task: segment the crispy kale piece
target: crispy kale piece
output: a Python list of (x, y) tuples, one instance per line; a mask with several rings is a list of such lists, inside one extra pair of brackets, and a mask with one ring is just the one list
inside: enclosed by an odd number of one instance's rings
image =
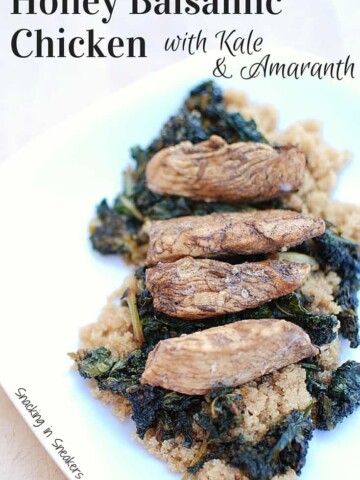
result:
[(137, 432), (140, 438), (143, 438), (146, 432), (151, 428), (156, 428), (156, 435), (160, 440), (164, 440), (174, 438), (178, 435), (183, 435), (183, 445), (186, 447), (191, 447), (194, 438), (193, 425), (193, 418), (196, 413), (200, 411), (203, 399), (201, 396), (191, 396), (165, 390), (159, 387), (154, 387), (147, 385), (143, 385), (127, 392), (126, 396), (131, 403), (132, 409), (132, 418), (136, 424)]
[[(169, 119), (162, 128), (158, 137), (146, 148), (134, 147), (131, 151), (131, 155), (135, 163), (135, 167), (126, 171), (124, 175), (124, 185), (123, 192), (118, 195), (111, 209), (104, 200), (98, 205), (97, 215), (99, 224), (92, 227), (91, 240), (94, 248), (104, 254), (118, 253), (129, 255), (138, 245), (142, 246), (146, 242), (146, 238), (139, 232), (146, 217), (152, 219), (165, 219), (187, 215), (203, 215), (215, 212), (236, 211), (250, 208), (245, 205), (232, 205), (220, 202), (210, 202), (196, 201), (182, 197), (156, 194), (147, 189), (145, 176), (146, 164), (154, 154), (163, 148), (173, 145), (185, 140), (197, 143), (207, 139), (214, 134), (220, 135), (230, 143), (240, 141), (266, 142), (253, 120), (247, 121), (238, 113), (230, 113), (226, 111), (221, 89), (210, 81), (201, 84), (192, 91), (177, 114)], [(257, 205), (257, 209), (277, 205), (278, 200), (261, 205)]]
[(334, 315), (316, 313), (308, 311), (304, 305), (304, 300), (299, 293), (293, 293), (280, 298), (271, 303), (277, 308), (273, 312), (273, 316), (276, 318), (282, 318), (290, 321), (303, 328), (310, 336), (312, 343), (319, 346), (332, 342), (336, 337), (336, 333), (334, 330), (337, 325), (337, 319)]
[(198, 473), (207, 461), (218, 458), (227, 459), (229, 447), (238, 437), (236, 430), (241, 424), (242, 418), (242, 398), (239, 392), (229, 388), (223, 388), (214, 390), (205, 396), (202, 410), (198, 413), (194, 415), (194, 420), (205, 432), (205, 438), (187, 471), (187, 473), (184, 478), (189, 478), (189, 476)]
[(242, 398), (241, 395), (230, 388), (214, 389), (204, 397), (205, 403), (205, 408), (199, 413), (194, 416), (196, 423), (204, 429), (208, 434), (207, 438), (208, 444), (215, 440), (216, 443), (232, 441), (232, 431), (241, 424), (242, 412), (241, 402)]
[(340, 321), (342, 335), (350, 341), (350, 346), (354, 348), (358, 347), (360, 342), (359, 333), (359, 321), (357, 313), (358, 303), (358, 292), (360, 288), (360, 254), (359, 245), (342, 236), (338, 229), (333, 226), (329, 226), (324, 235), (313, 239), (309, 248), (321, 266), (325, 271), (332, 270), (336, 272), (341, 278), (341, 282), (337, 291), (335, 297), (342, 309), (338, 317)]
[(221, 89), (212, 81), (207, 81), (199, 85), (192, 90), (178, 113), (169, 120), (163, 127), (158, 138), (154, 140), (148, 148), (148, 153), (153, 154), (161, 149), (181, 142), (186, 140), (196, 143), (206, 140), (212, 135), (218, 135), (225, 139), (228, 143), (233, 143), (239, 141), (266, 142), (264, 137), (258, 130), (254, 120), (247, 121), (240, 113), (230, 113), (226, 111), (223, 97)]
[(156, 428), (156, 435), (163, 440), (173, 438), (182, 433), (184, 439), (183, 443), (185, 447), (190, 447), (194, 441), (194, 421), (209, 432), (208, 439), (217, 439), (229, 434), (229, 430), (238, 424), (239, 412), (241, 396), (228, 389), (215, 389), (206, 396), (192, 396), (169, 391), (161, 388), (145, 385), (126, 395), (131, 402), (133, 413), (132, 417), (136, 423), (138, 435), (142, 438), (149, 428)]
[(333, 372), (332, 377), (329, 383), (324, 383), (321, 376), (323, 369), (317, 362), (317, 358), (312, 358), (301, 365), (306, 369), (307, 375), (307, 388), (312, 397), (316, 400), (315, 417), (314, 417), (316, 428), (323, 430), (331, 430), (345, 418), (353, 413), (356, 408), (360, 406), (360, 364), (354, 361), (347, 361)]
[(105, 375), (113, 368), (114, 362), (111, 358), (111, 354), (109, 350), (103, 347), (102, 347), (89, 351), (81, 351), (77, 354), (70, 354), (71, 358), (76, 361), (80, 375), (84, 378), (88, 379)]
[(132, 417), (136, 424), (138, 434), (142, 439), (148, 429), (155, 428), (157, 437), (163, 440), (173, 438), (180, 434), (183, 436), (183, 445), (188, 448), (194, 443), (194, 421), (208, 431), (211, 438), (217, 438), (221, 435), (226, 435), (231, 428), (238, 424), (235, 420), (239, 414), (239, 407), (240, 395), (235, 395), (231, 389), (216, 389), (206, 396), (186, 395), (147, 385), (142, 385), (127, 392), (126, 397), (130, 400), (132, 407)]
[(139, 378), (144, 370), (148, 352), (146, 348), (139, 349), (132, 352), (126, 356), (118, 359), (113, 359), (109, 350), (103, 347), (88, 351), (80, 351), (76, 354), (71, 354), (71, 357), (76, 361), (79, 373), (82, 377), (87, 379), (92, 378), (96, 378), (99, 388), (109, 390), (113, 393), (117, 393), (122, 395), (126, 395), (127, 391), (138, 385)]
[(294, 410), (280, 422), (272, 426), (259, 443), (254, 445), (246, 442), (240, 438), (230, 446), (229, 463), (245, 472), (251, 480), (270, 480), (273, 476), (285, 473), (291, 467), (298, 475), (305, 464), (306, 456), (309, 442), (313, 434), (313, 427), (311, 419), (309, 417), (309, 411), (302, 412)]
[(318, 394), (317, 428), (324, 430), (328, 430), (332, 429), (345, 418), (353, 413), (356, 408), (360, 406), (360, 364), (354, 361), (347, 361), (334, 372), (330, 383), (325, 391), (319, 389)]
[(127, 216), (122, 212), (109, 207), (105, 199), (97, 206), (97, 221), (90, 228), (90, 238), (93, 248), (103, 254), (122, 253), (131, 254), (136, 243), (143, 244), (147, 239), (143, 238), (138, 233), (140, 225), (138, 220), (131, 216)]
[(221, 89), (210, 80), (199, 85), (192, 90), (189, 97), (185, 103), (187, 109), (191, 112), (201, 112), (203, 130), (207, 131), (207, 135), (215, 134), (224, 138), (229, 144), (238, 141), (266, 142), (265, 138), (258, 130), (254, 120), (247, 121), (240, 113), (230, 113), (226, 111), (223, 97)]

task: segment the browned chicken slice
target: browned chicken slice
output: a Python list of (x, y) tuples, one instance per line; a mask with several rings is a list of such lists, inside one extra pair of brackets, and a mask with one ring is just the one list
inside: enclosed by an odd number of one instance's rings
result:
[(216, 327), (192, 334), (160, 341), (149, 355), (147, 360), (146, 367), (141, 379), (141, 383), (155, 386), (190, 395), (204, 395), (214, 388), (221, 387), (235, 387), (260, 377), (290, 364), (296, 363), (303, 359), (318, 354), (318, 349), (313, 346), (308, 335), (299, 327), (285, 320), (264, 319), (262, 320), (245, 320), (224, 326)]
[(310, 265), (276, 260), (269, 260), (260, 262), (235, 265), (214, 260), (186, 257), (173, 263), (163, 263), (146, 270), (146, 285), (153, 297), (154, 309), (172, 316), (192, 320), (232, 313), (259, 306), (271, 300), (287, 294), (299, 288), (306, 276), (310, 271)]
[(188, 197), (196, 199), (215, 200), (230, 202), (257, 201), (262, 201), (274, 198), (298, 189), (303, 182), (306, 159), (304, 154), (298, 147), (291, 145), (272, 147), (266, 144), (249, 142), (228, 144), (220, 137), (212, 136), (210, 140), (196, 144), (187, 141), (160, 151), (149, 161), (146, 171), (147, 187), (154, 192)]
[(190, 216), (161, 221), (153, 222), (151, 227), (149, 245), (147, 256), (147, 265), (154, 265), (160, 262), (172, 262), (185, 256), (191, 256), (197, 258), (208, 258), (236, 254), (252, 254), (273, 252), (297, 245), (310, 238), (322, 235), (325, 230), (325, 223), (322, 219), (287, 210), (266, 210), (253, 212), (212, 214), (204, 216)]

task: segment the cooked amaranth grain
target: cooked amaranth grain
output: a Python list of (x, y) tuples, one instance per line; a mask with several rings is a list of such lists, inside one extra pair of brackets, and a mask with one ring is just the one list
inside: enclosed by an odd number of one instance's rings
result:
[[(322, 139), (320, 126), (317, 122), (309, 121), (294, 124), (282, 133), (277, 132), (277, 112), (273, 107), (261, 105), (252, 106), (244, 94), (236, 92), (225, 92), (225, 99), (228, 109), (234, 111), (239, 110), (247, 118), (253, 118), (257, 121), (259, 128), (270, 141), (299, 144), (307, 156), (307, 164), (305, 174), (305, 181), (299, 192), (291, 194), (287, 197), (288, 205), (299, 211), (325, 217), (340, 226), (344, 233), (355, 240), (360, 241), (360, 207), (332, 201), (330, 195), (341, 169), (349, 159), (349, 153), (338, 151), (328, 146)], [(242, 387), (245, 413), (242, 428), (243, 434), (249, 439), (259, 440), (270, 425), (295, 408), (304, 409), (311, 399), (306, 389), (304, 369), (297, 365), (288, 367)], [(97, 323), (84, 327), (81, 336), (82, 347), (88, 349), (104, 346), (111, 350), (115, 358), (134, 349), (139, 345), (133, 339), (131, 324), (127, 308), (120, 306), (120, 299), (123, 289), (111, 296)], [(200, 445), (201, 433), (199, 428), (199, 441), (191, 450), (181, 446), (181, 439), (159, 442), (156, 438), (154, 432), (149, 431), (143, 441), (139, 440), (150, 452), (168, 463), (172, 471), (183, 472), (192, 461)], [(312, 309), (337, 314), (340, 308), (334, 299), (333, 293), (340, 280), (335, 273), (311, 272), (301, 288), (302, 293), (313, 300)], [(247, 477), (219, 460), (213, 460), (206, 463), (197, 475), (195, 480), (247, 480)], [(95, 382), (91, 381), (90, 386), (95, 396), (113, 407), (115, 414), (122, 420), (131, 413), (128, 401), (117, 395), (98, 390)], [(331, 370), (339, 364), (340, 343), (338, 339), (330, 345), (321, 347), (320, 362), (325, 370), (324, 375), (329, 377)], [(281, 480), (295, 480), (296, 474), (290, 470)]]

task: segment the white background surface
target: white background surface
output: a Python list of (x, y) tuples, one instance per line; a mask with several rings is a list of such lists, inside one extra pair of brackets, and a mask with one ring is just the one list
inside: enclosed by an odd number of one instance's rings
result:
[[(178, 16), (128, 15), (130, 0), (119, 0), (110, 24), (102, 25), (100, 16), (90, 17), (86, 15), (74, 16), (53, 15), (49, 16), (10, 15), (13, 0), (0, 0), (0, 93), (0, 161), (35, 136), (101, 97), (112, 92), (151, 71), (185, 57), (183, 53), (165, 53), (163, 47), (164, 42), (169, 34), (197, 33), (201, 28), (208, 36), (222, 29), (237, 29), (240, 35), (246, 35), (253, 27), (256, 34), (264, 37), (265, 44), (264, 51), (271, 51), (270, 45), (293, 47), (323, 57), (329, 60), (336, 61), (350, 53), (354, 59), (360, 60), (360, 39), (359, 35), (360, 5), (359, 0), (283, 0), (283, 13), (277, 16), (265, 15), (240, 16), (226, 15), (222, 16), (184, 15)], [(64, 27), (69, 37), (83, 33), (86, 29), (93, 28), (101, 35), (114, 36), (129, 36), (142, 35), (147, 39), (148, 59), (18, 59), (11, 52), (10, 43), (13, 33), (20, 28), (43, 28), (44, 32), (55, 35), (60, 27)], [(245, 87), (239, 82), (240, 89)]]

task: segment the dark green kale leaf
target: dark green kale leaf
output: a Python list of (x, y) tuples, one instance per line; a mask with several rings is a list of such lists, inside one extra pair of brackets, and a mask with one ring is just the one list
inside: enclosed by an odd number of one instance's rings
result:
[(146, 361), (148, 354), (148, 348), (142, 348), (133, 351), (125, 357), (121, 357), (114, 362), (111, 370), (104, 375), (96, 377), (99, 389), (104, 390), (110, 390), (111, 392), (126, 396), (132, 389), (137, 388), (140, 378), (145, 368)]
[(342, 335), (350, 341), (350, 346), (354, 348), (358, 347), (360, 342), (359, 331), (359, 321), (357, 313), (357, 309), (359, 304), (358, 297), (358, 292), (360, 288), (360, 254), (359, 245), (342, 236), (336, 227), (332, 226), (326, 229), (325, 235), (313, 239), (310, 249), (322, 268), (326, 271), (331, 270), (335, 271), (341, 278), (341, 282), (337, 291), (335, 297), (342, 310), (338, 316), (340, 322)]
[(193, 475), (199, 472), (205, 463), (210, 460), (218, 458), (227, 459), (229, 446), (239, 437), (235, 430), (241, 425), (242, 417), (242, 398), (240, 394), (233, 389), (227, 388), (215, 389), (205, 396), (202, 410), (198, 413), (194, 415), (194, 420), (205, 432), (205, 438), (201, 446), (187, 470), (188, 474), (183, 478), (189, 478), (189, 474)]
[(318, 390), (318, 397), (317, 428), (324, 430), (328, 430), (332, 429), (345, 418), (353, 413), (356, 408), (360, 406), (360, 364), (354, 361), (347, 361), (334, 372), (326, 391), (322, 390)]
[(202, 411), (194, 416), (194, 421), (208, 433), (207, 439), (208, 443), (216, 439), (216, 443), (223, 442), (227, 442), (232, 440), (232, 431), (241, 424), (241, 417), (242, 409), (241, 402), (242, 398), (240, 394), (235, 392), (233, 388), (222, 388), (213, 390), (204, 397), (206, 404)]
[(240, 113), (231, 113), (227, 112), (225, 106), (221, 88), (212, 81), (208, 81), (200, 84), (192, 90), (177, 114), (169, 119), (163, 127), (158, 137), (150, 145), (147, 150), (148, 154), (152, 155), (162, 149), (179, 143), (186, 140), (194, 143), (198, 143), (207, 139), (212, 135), (218, 135), (225, 139), (228, 143), (233, 143), (239, 141), (266, 142), (265, 138), (258, 130), (254, 120), (247, 121)]
[(200, 411), (203, 400), (203, 396), (193, 396), (181, 394), (163, 389), (159, 387), (154, 387), (147, 385), (142, 385), (127, 392), (126, 396), (131, 403), (132, 409), (132, 418), (136, 425), (137, 433), (141, 439), (150, 428), (155, 428), (157, 438), (164, 440), (174, 438), (178, 435), (183, 435), (183, 445), (190, 448), (194, 441), (193, 422), (193, 418), (196, 413)]
[(308, 311), (304, 306), (304, 301), (299, 293), (293, 293), (278, 299), (273, 302), (276, 308), (273, 312), (274, 318), (282, 318), (291, 321), (305, 330), (311, 338), (312, 343), (319, 346), (332, 342), (337, 336), (334, 330), (338, 323), (336, 317), (332, 315), (316, 313)]
[(186, 395), (147, 385), (143, 385), (128, 392), (126, 397), (130, 400), (132, 407), (132, 417), (137, 427), (137, 433), (141, 439), (150, 428), (155, 428), (157, 437), (163, 440), (173, 438), (180, 434), (184, 437), (184, 447), (190, 447), (194, 441), (194, 421), (209, 433), (208, 439), (223, 439), (229, 435), (229, 431), (240, 423), (240, 404), (241, 396), (228, 389), (215, 389), (206, 396)]
[(133, 217), (124, 215), (109, 207), (105, 199), (97, 206), (97, 220), (96, 224), (92, 225), (90, 229), (90, 239), (94, 249), (103, 254), (121, 253), (122, 254), (131, 254), (133, 248), (136, 243), (141, 244), (146, 241), (138, 234), (140, 222)]
[(285, 473), (290, 467), (299, 475), (305, 463), (309, 442), (313, 434), (313, 427), (308, 411), (302, 412), (295, 410), (280, 422), (271, 427), (260, 442), (254, 445), (243, 441), (241, 438), (232, 444), (229, 459), (229, 463), (245, 472), (252, 480), (270, 480), (273, 476)]
[(255, 444), (245, 441), (241, 435), (231, 439), (221, 439), (217, 441), (215, 437), (207, 443), (207, 450), (199, 462), (187, 469), (191, 473), (197, 473), (204, 463), (212, 459), (220, 459), (241, 470), (252, 480), (269, 480), (275, 476), (285, 473), (290, 468), (295, 470), (298, 475), (305, 464), (309, 441), (313, 433), (313, 426), (309, 415), (311, 407), (304, 412), (295, 410), (279, 422), (271, 427), (259, 443)]
[(109, 350), (103, 347), (87, 351), (80, 351), (76, 354), (70, 354), (71, 358), (76, 362), (80, 375), (84, 378), (95, 378), (100, 389), (109, 390), (113, 393), (117, 393), (122, 395), (126, 395), (128, 390), (138, 386), (139, 380), (144, 370), (148, 352), (146, 348), (139, 349), (132, 352), (126, 356), (118, 359), (113, 359)]
[[(70, 355), (77, 363), (79, 373), (85, 378), (94, 378), (100, 390), (107, 390), (113, 393), (122, 395), (130, 401), (132, 409), (132, 418), (136, 425), (137, 433), (141, 439), (148, 430), (154, 428), (159, 439), (166, 440), (182, 434), (184, 446), (189, 447), (193, 444), (194, 438), (193, 427), (199, 413), (203, 408), (204, 396), (192, 396), (169, 391), (162, 388), (140, 384), (140, 378), (144, 370), (150, 347), (146, 346), (118, 359), (112, 359), (110, 351), (103, 347), (85, 352), (81, 351)], [(212, 392), (209, 397), (205, 397), (205, 409), (201, 416), (202, 421), (216, 425), (220, 432), (225, 432), (230, 425), (232, 416), (238, 414), (238, 407), (235, 407), (235, 400), (239, 397), (220, 389)]]
[(212, 81), (208, 81), (199, 85), (192, 90), (189, 97), (185, 103), (185, 107), (189, 112), (200, 112), (203, 128), (207, 135), (207, 138), (212, 135), (218, 135), (225, 139), (228, 143), (233, 143), (239, 141), (266, 142), (265, 138), (258, 130), (254, 120), (247, 121), (240, 113), (230, 113), (226, 111), (223, 97), (221, 89)]
[(320, 376), (323, 372), (323, 368), (319, 365), (317, 361), (317, 357), (313, 357), (301, 363), (302, 368), (306, 369), (306, 381), (307, 389), (311, 396), (316, 400), (319, 398), (320, 393), (327, 391), (327, 385), (322, 381)]
[(90, 351), (81, 351), (76, 354), (70, 354), (71, 358), (76, 361), (80, 375), (84, 378), (88, 379), (105, 375), (111, 370), (115, 362), (111, 357), (111, 353), (107, 348), (101, 347)]
[(323, 430), (328, 430), (332, 429), (346, 417), (352, 414), (355, 409), (360, 406), (360, 364), (354, 361), (348, 361), (334, 371), (330, 383), (324, 382), (322, 377), (323, 369), (318, 363), (316, 357), (302, 362), (302, 367), (306, 369), (307, 377), (307, 389), (316, 402), (314, 421), (315, 419), (316, 428)]

